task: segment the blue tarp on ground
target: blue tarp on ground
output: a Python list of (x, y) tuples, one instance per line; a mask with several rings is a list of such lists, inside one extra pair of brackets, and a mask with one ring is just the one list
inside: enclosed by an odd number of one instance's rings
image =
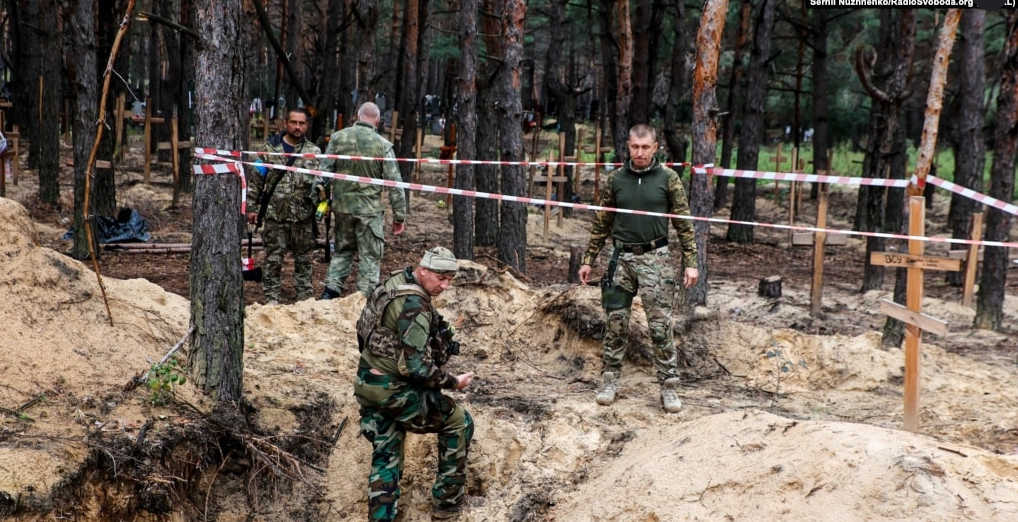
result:
[[(95, 218), (95, 232), (97, 236), (96, 240), (100, 244), (136, 242), (147, 242), (151, 240), (151, 235), (148, 230), (147, 222), (135, 209), (125, 207), (120, 209), (116, 219), (100, 215)], [(62, 238), (66, 240), (73, 238), (74, 229), (72, 227)]]

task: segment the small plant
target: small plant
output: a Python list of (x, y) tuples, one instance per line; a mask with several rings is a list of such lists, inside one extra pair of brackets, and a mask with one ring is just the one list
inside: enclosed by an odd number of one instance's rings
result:
[(182, 371), (176, 358), (173, 358), (162, 364), (157, 363), (153, 364), (148, 374), (147, 384), (150, 391), (149, 401), (156, 406), (161, 406), (166, 404), (172, 394), (175, 385), (183, 385), (186, 381), (186, 377), (181, 373)]

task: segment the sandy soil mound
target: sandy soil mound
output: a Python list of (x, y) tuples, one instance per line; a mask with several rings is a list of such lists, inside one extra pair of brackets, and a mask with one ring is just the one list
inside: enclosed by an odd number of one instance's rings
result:
[(79, 443), (88, 429), (137, 429), (146, 417), (137, 404), (120, 408), (111, 396), (176, 342), (186, 330), (190, 305), (183, 299), (145, 280), (104, 280), (114, 323), (111, 327), (96, 277), (84, 264), (39, 245), (36, 229), (24, 208), (11, 200), (0, 198), (0, 259), (4, 268), (0, 273), (0, 324), (4, 325), (3, 348), (0, 352), (0, 406), (5, 410), (0, 416), (0, 497), (20, 498), (19, 502), (29, 505), (46, 498), (51, 489), (81, 465), (88, 451)]
[[(677, 323), (684, 352), (706, 352), (718, 367), (709, 379), (689, 380), (680, 393), (686, 407), (677, 415), (664, 416), (660, 408), (641, 303), (635, 302), (632, 345), (616, 405), (600, 408), (592, 400), (600, 369), (600, 336), (604, 326), (596, 287), (563, 286), (532, 289), (509, 274), (466, 262), (456, 285), (437, 300), (438, 309), (459, 328), (464, 353), (450, 362), (450, 371), (475, 371), (479, 377), (467, 391), (453, 394), (474, 416), (477, 427), (470, 457), (466, 520), (631, 520), (732, 519), (1010, 519), (1018, 513), (1018, 381), (1011, 363), (976, 360), (938, 348), (937, 343), (972, 332), (956, 326), (946, 340), (932, 339), (922, 350), (921, 435), (901, 432), (902, 351), (883, 349), (871, 326), (860, 326), (858, 335), (811, 335), (803, 294), (792, 291), (779, 301), (761, 299), (735, 284), (720, 282), (712, 291), (712, 309), (695, 321)], [(136, 437), (144, 424), (165, 427), (185, 422), (172, 408), (151, 408), (143, 388), (124, 395), (123, 385), (177, 341), (187, 329), (188, 302), (143, 280), (106, 280), (115, 325), (110, 327), (94, 275), (86, 266), (40, 246), (33, 223), (19, 205), (0, 198), (0, 319), (8, 329), (0, 359), (0, 504), (17, 502), (32, 513), (47, 513), (47, 492), (76, 479), (89, 453), (82, 435), (99, 430)], [(325, 520), (364, 519), (370, 445), (360, 436), (352, 383), (358, 356), (352, 332), (364, 299), (356, 293), (342, 299), (246, 308), (244, 396), (253, 407), (247, 418), (263, 433), (299, 438), (323, 403), (335, 409), (324, 428), (336, 435), (326, 470), (307, 474), (321, 485), (319, 512)], [(220, 519), (292, 520), (294, 502), (307, 500), (281, 489), (271, 502), (252, 503), (246, 474), (235, 460), (219, 472), (213, 464), (198, 481)], [(409, 521), (427, 520), (436, 453), (434, 437), (409, 435), (401, 504)], [(852, 298), (831, 297), (830, 309), (864, 310), (885, 296), (874, 293)], [(967, 311), (933, 299), (928, 309), (963, 319)], [(980, 333), (987, 345), (1003, 341), (997, 334)], [(198, 403), (189, 385), (179, 390), (185, 399)], [(172, 509), (169, 519), (185, 519), (184, 510)]]
[[(591, 475), (592, 479), (561, 495), (564, 501), (549, 512), (557, 520), (837, 520), (893, 520), (906, 518), (924, 520), (1008, 520), (1018, 516), (1018, 458), (993, 455), (972, 447), (946, 446), (928, 437), (859, 424), (820, 421), (797, 421), (755, 410), (710, 415), (678, 426), (650, 427), (634, 430), (618, 457)], [(604, 492), (627, 492), (620, 496)]]

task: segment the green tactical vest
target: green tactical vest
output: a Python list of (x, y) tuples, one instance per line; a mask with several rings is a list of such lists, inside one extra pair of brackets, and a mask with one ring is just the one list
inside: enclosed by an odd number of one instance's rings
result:
[(398, 352), (400, 341), (398, 333), (382, 324), (386, 308), (397, 298), (415, 295), (421, 297), (425, 304), (425, 310), (435, 316), (431, 303), (431, 297), (423, 288), (416, 284), (408, 284), (397, 280), (403, 277), (404, 270), (399, 270), (391, 273), (389, 278), (382, 284), (376, 287), (369, 298), (356, 324), (359, 350), (366, 351), (379, 357), (394, 358)]

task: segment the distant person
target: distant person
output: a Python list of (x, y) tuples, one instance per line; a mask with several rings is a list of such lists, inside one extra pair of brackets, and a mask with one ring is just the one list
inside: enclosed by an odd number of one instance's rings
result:
[(474, 428), (472, 417), (464, 408), (455, 404), (442, 390), (462, 390), (472, 382), (473, 373), (453, 375), (442, 368), (450, 356), (459, 353), (459, 344), (454, 340), (451, 328), (433, 308), (431, 299), (450, 287), (458, 269), (457, 259), (447, 248), (435, 247), (426, 252), (417, 266), (395, 272), (369, 296), (357, 324), (357, 337), (360, 356), (353, 393), (360, 405), (360, 433), (373, 444), (368, 499), (369, 519), (373, 521), (392, 521), (397, 515), (406, 433), (438, 433), (438, 466), (436, 480), (432, 489), (433, 518), (452, 518), (458, 515), (465, 489), (467, 458)]
[[(628, 344), (632, 300), (642, 289), (642, 299), (655, 352), (654, 363), (661, 388), (662, 409), (671, 413), (679, 411), (681, 406), (676, 390), (680, 381), (677, 374), (677, 353), (673, 337), (671, 316), (675, 291), (675, 270), (669, 264), (668, 218), (602, 211), (595, 214), (588, 246), (578, 273), (581, 283), (588, 283), (592, 267), (606, 240), (610, 237), (613, 249), (610, 262), (602, 281), (602, 304), (607, 314), (603, 350), (602, 384), (595, 397), (598, 404), (610, 406), (616, 399), (622, 364)], [(631, 128), (627, 142), (630, 159), (620, 168), (612, 172), (602, 186), (599, 204), (603, 206), (684, 215), (690, 215), (688, 203), (680, 177), (675, 171), (662, 165), (655, 157), (658, 147), (655, 130), (648, 125), (638, 124)], [(683, 284), (687, 288), (695, 284), (699, 276), (693, 226), (690, 221), (676, 218), (670, 221), (677, 231), (684, 265)]]
[[(335, 250), (329, 266), (321, 299), (332, 299), (342, 295), (346, 278), (351, 274), (354, 255), (359, 257), (356, 288), (368, 297), (378, 283), (385, 241), (384, 228), (384, 210), (381, 200), (382, 186), (338, 180), (332, 180), (332, 210), (335, 216)], [(385, 161), (324, 160), (321, 165), (323, 170), (371, 178), (401, 181), (392, 144), (375, 131), (381, 117), (377, 105), (367, 101), (359, 107), (356, 123), (332, 134), (326, 150), (326, 154), (357, 155), (389, 159)], [(405, 230), (406, 202), (402, 188), (388, 188), (389, 199), (393, 212), (392, 234), (399, 235)]]
[[(281, 302), (281, 268), (287, 252), (292, 254), (294, 261), (294, 281), (297, 301), (313, 297), (311, 253), (314, 247), (312, 227), (317, 201), (317, 188), (322, 183), (313, 175), (260, 167), (249, 179), (249, 211), (247, 217), (249, 223), (258, 224), (260, 215), (266, 255), (264, 263), (263, 290), (266, 302)], [(306, 138), (310, 116), (306, 109), (296, 108), (288, 111), (283, 132), (270, 135), (263, 147), (264, 152), (277, 152), (319, 154), (321, 150)], [(265, 156), (264, 161), (312, 169), (317, 168), (318, 159), (274, 156)]]

